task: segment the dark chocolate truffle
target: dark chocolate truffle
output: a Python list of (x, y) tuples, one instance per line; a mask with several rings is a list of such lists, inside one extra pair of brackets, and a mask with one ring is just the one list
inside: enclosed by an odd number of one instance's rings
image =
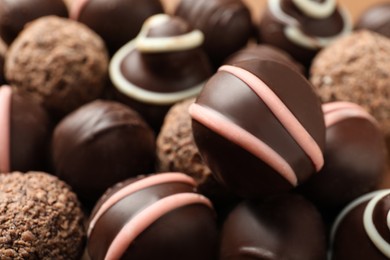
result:
[(312, 204), (301, 197), (297, 195), (290, 194), (263, 201), (245, 201), (238, 205), (229, 215), (222, 228), (220, 252), (219, 260), (256, 259), (278, 259), (301, 260), (326, 260), (326, 235), (324, 225), (322, 221), (321, 216)]
[(36, 19), (44, 16), (53, 15), (64, 17), (68, 16), (67, 8), (63, 0), (0, 0), (0, 36), (7, 44), (11, 44), (13, 41), (23, 29), (26, 24)]
[(20, 171), (41, 170), (45, 169), (48, 154), (47, 149), (51, 134), (49, 117), (44, 109), (37, 103), (25, 96), (15, 92), (8, 86), (2, 86), (0, 89), (0, 124), (1, 128), (0, 133), (0, 172)]
[(386, 2), (386, 3), (377, 4), (368, 9), (362, 13), (358, 20), (356, 24), (356, 30), (365, 29), (370, 30), (376, 32), (390, 38), (390, 3)]
[(340, 213), (333, 226), (331, 233), (331, 247), (329, 259), (333, 260), (356, 259), (367, 259), (384, 260), (390, 258), (390, 242), (389, 219), (390, 213), (390, 190), (379, 190), (360, 197), (352, 202)]
[(192, 125), (195, 142), (204, 160), (218, 180), (237, 194), (244, 197), (262, 197), (282, 192), (286, 192), (306, 180), (315, 172), (321, 170), (323, 163), (323, 157), (322, 153), (325, 141), (325, 126), (320, 103), (310, 84), (301, 74), (278, 62), (263, 60), (252, 60), (238, 63), (234, 66), (228, 65), (223, 66), (207, 83), (198, 97), (196, 102), (190, 106), (190, 114), (193, 120)]
[(117, 50), (135, 37), (139, 32), (144, 21), (149, 17), (155, 14), (163, 13), (163, 7), (159, 0), (73, 0), (70, 6), (70, 18), (82, 22), (91, 28), (103, 38), (109, 50), (112, 55)]
[(162, 259), (211, 260), (216, 258), (217, 231), (214, 213), (210, 201), (205, 197), (195, 193), (195, 181), (186, 175), (179, 173), (164, 173), (129, 180), (119, 184), (108, 190), (98, 202), (91, 214), (88, 231), (88, 253), (92, 260), (109, 259), (149, 260)]
[(231, 54), (245, 46), (252, 35), (253, 29), (250, 12), (247, 6), (240, 0), (181, 0), (174, 14), (187, 20), (193, 27), (202, 31), (205, 36), (204, 48), (216, 68)]
[(351, 32), (352, 28), (352, 23), (347, 11), (341, 7), (337, 6), (336, 0), (324, 0), (320, 1), (312, 0), (268, 0), (268, 5), (262, 16), (259, 27), (259, 37), (261, 42), (276, 46), (288, 52), (298, 61), (308, 67), (312, 59), (318, 51), (332, 42), (338, 37), (345, 35)]
[(203, 40), (203, 34), (198, 30), (194, 30), (189, 24), (179, 17), (173, 17), (163, 14), (153, 16), (146, 20), (138, 37), (124, 46), (115, 54), (110, 63), (110, 77), (117, 90), (117, 99), (137, 110), (154, 129), (158, 131), (169, 108), (175, 103), (188, 98), (196, 96), (200, 91), (204, 83), (212, 74), (211, 66), (206, 55), (201, 47)]
[(0, 259), (74, 259), (76, 260), (80, 258), (84, 249), (85, 235), (83, 223), (84, 217), (79, 203), (75, 194), (71, 191), (69, 186), (55, 177), (41, 172), (30, 172), (26, 173), (15, 172), (8, 174), (0, 174), (0, 220), (1, 224), (0, 245)]
[(138, 114), (126, 106), (115, 102), (97, 100), (81, 107), (63, 119), (55, 128), (52, 143), (52, 154), (55, 173), (58, 177), (68, 182), (86, 205), (89, 206), (97, 200), (108, 187), (127, 178), (143, 173), (153, 172), (155, 149), (155, 141), (153, 132), (150, 128)]
[(323, 213), (329, 215), (337, 213), (347, 204), (358, 197), (377, 188), (384, 175), (386, 166), (386, 147), (383, 135), (379, 128), (377, 121), (361, 107), (355, 104), (347, 102), (332, 102), (323, 105), (326, 127), (325, 163), (323, 169), (318, 173), (311, 177), (308, 181), (301, 186), (303, 194), (312, 201), (320, 208)]
[(48, 16), (36, 20), (27, 26), (9, 48), (5, 63), (5, 73), (7, 81), (21, 91), (30, 95), (39, 101), (55, 115), (64, 115), (85, 103), (97, 98), (102, 92), (107, 77), (108, 57), (104, 44), (100, 37), (84, 25), (70, 20), (53, 16)]

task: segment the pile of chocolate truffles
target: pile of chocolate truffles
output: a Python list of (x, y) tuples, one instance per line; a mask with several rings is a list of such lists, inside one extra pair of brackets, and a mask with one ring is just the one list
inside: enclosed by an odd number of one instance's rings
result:
[(390, 259), (390, 45), (390, 2), (373, 4), (353, 20), (349, 9), (336, 0), (270, 0), (266, 1), (222, 0), (103, 0), (0, 0), (0, 259), (152, 260), (212, 260), (277, 259), (300, 260)]

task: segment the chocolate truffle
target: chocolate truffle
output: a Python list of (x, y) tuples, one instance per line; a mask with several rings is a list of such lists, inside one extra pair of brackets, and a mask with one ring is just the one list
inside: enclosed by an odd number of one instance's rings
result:
[(280, 196), (264, 201), (245, 201), (238, 205), (230, 214), (224, 224), (222, 230), (219, 260), (254, 259), (281, 259), (300, 260), (307, 259), (326, 260), (326, 235), (324, 226), (320, 215), (313, 205), (298, 195), (289, 194)]
[(312, 201), (327, 215), (336, 214), (347, 204), (358, 197), (364, 194), (374, 190), (382, 179), (386, 166), (386, 147), (383, 135), (379, 128), (377, 121), (361, 107), (355, 104), (348, 102), (331, 102), (323, 105), (326, 128), (325, 163), (323, 169), (317, 174), (313, 176), (305, 183), (301, 186), (303, 194)]
[(231, 54), (245, 46), (252, 35), (253, 29), (250, 12), (247, 6), (240, 0), (181, 0), (178, 5), (175, 11), (175, 15), (179, 16), (187, 20), (193, 27), (202, 31), (205, 36), (204, 48), (211, 60), (215, 68), (216, 68)]
[(176, 102), (198, 95), (204, 83), (212, 74), (211, 66), (201, 46), (203, 42), (203, 34), (198, 30), (194, 30), (189, 24), (179, 17), (173, 17), (163, 14), (151, 16), (146, 20), (138, 37), (124, 46), (115, 54), (110, 63), (110, 77), (117, 90), (117, 99), (138, 111), (152, 127), (157, 132), (161, 126), (165, 115), (171, 106)]
[(69, 186), (55, 177), (42, 172), (30, 172), (26, 173), (15, 172), (8, 174), (0, 174), (0, 219), (1, 223), (0, 246), (0, 255), (2, 259), (80, 259), (84, 248), (85, 234), (83, 223), (84, 217), (79, 203), (75, 194), (71, 191)]
[(390, 70), (386, 69), (390, 66), (390, 39), (370, 31), (358, 31), (346, 37), (339, 39), (319, 53), (313, 61), (311, 72), (310, 80), (315, 87), (318, 94), (323, 102), (340, 101), (349, 101), (360, 105), (378, 120), (382, 131), (384, 132), (388, 147), (390, 147), (390, 89), (389, 85), (390, 79)]
[(13, 41), (23, 29), (26, 24), (34, 20), (44, 16), (53, 15), (64, 17), (66, 17), (68, 14), (67, 8), (63, 0), (35, 0), (31, 1), (27, 0), (0, 0), (0, 36), (7, 44), (11, 44)]
[(352, 28), (352, 23), (347, 11), (337, 5), (336, 0), (324, 0), (320, 1), (312, 0), (268, 0), (268, 4), (261, 18), (258, 31), (260, 41), (264, 43), (276, 46), (291, 54), (296, 60), (308, 67), (312, 59), (319, 50), (328, 45), (338, 37), (345, 35), (351, 32)]
[(150, 128), (138, 114), (126, 106), (115, 102), (96, 100), (81, 107), (64, 118), (55, 128), (52, 143), (52, 151), (53, 165), (57, 176), (70, 184), (85, 205), (89, 206), (97, 200), (109, 186), (128, 178), (143, 173), (153, 172), (155, 149), (155, 141), (153, 132)]
[(234, 66), (228, 65), (222, 66), (219, 70), (207, 83), (198, 97), (196, 102), (190, 106), (190, 114), (193, 120), (192, 125), (195, 142), (204, 160), (218, 180), (241, 197), (264, 197), (282, 192), (286, 192), (309, 178), (312, 174), (321, 169), (323, 164), (323, 157), (322, 153), (325, 141), (325, 126), (320, 103), (310, 84), (302, 75), (290, 68), (278, 62), (263, 60), (252, 60), (238, 63)]
[(64, 115), (85, 103), (98, 97), (101, 93), (107, 77), (108, 57), (104, 44), (100, 37), (84, 25), (70, 20), (53, 16), (48, 16), (36, 20), (27, 26), (9, 48), (5, 63), (5, 73), (7, 81), (11, 84), (39, 101), (55, 115)]
[(331, 235), (331, 253), (329, 259), (333, 260), (350, 259), (367, 259), (384, 260), (390, 258), (389, 220), (390, 204), (390, 190), (379, 190), (360, 197), (349, 204), (339, 215), (332, 228)]
[(355, 27), (359, 30), (361, 29), (365, 29), (373, 31), (383, 35), (390, 38), (390, 3), (386, 3), (376, 4), (362, 13), (357, 22)]
[(144, 21), (149, 17), (155, 14), (163, 13), (163, 7), (159, 0), (77, 0), (73, 0), (70, 6), (70, 18), (82, 22), (91, 28), (103, 38), (109, 50), (112, 54), (129, 41), (136, 37), (140, 30)]
[(1, 128), (0, 133), (0, 173), (6, 173), (12, 171), (18, 171), (41, 170), (45, 169), (48, 154), (47, 149), (51, 134), (49, 118), (46, 111), (37, 103), (27, 97), (15, 92), (8, 86), (3, 85), (0, 89), (0, 124)]
[(152, 260), (159, 259), (214, 260), (216, 256), (217, 232), (215, 217), (210, 201), (205, 197), (194, 192), (195, 188), (195, 181), (187, 175), (179, 173), (164, 173), (128, 180), (115, 186), (106, 192), (98, 202), (91, 215), (88, 230), (88, 252), (91, 260), (110, 259)]

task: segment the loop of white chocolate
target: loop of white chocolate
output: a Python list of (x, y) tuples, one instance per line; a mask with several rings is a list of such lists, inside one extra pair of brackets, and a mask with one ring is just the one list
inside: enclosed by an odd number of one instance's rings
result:
[(305, 14), (310, 17), (312, 17), (318, 19), (325, 18), (329, 16), (333, 13), (336, 8), (336, 1), (334, 0), (327, 0), (323, 3), (319, 3), (311, 0), (292, 0), (295, 5)]

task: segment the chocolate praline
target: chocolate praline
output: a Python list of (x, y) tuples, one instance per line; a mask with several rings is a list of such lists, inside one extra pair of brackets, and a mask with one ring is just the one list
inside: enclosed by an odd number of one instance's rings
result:
[(356, 30), (365, 29), (370, 30), (388, 37), (390, 37), (390, 3), (384, 3), (377, 4), (364, 11), (358, 19), (355, 26)]

